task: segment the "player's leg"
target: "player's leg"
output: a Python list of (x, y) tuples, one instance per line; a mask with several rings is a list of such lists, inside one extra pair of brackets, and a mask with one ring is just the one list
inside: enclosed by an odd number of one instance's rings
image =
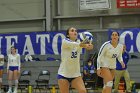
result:
[(102, 93), (111, 93), (112, 88), (113, 84), (113, 79), (110, 69), (106, 68), (107, 67), (102, 67), (102, 73), (101, 71), (104, 81), (105, 85), (103, 89)]
[(71, 81), (73, 82), (71, 82), (72, 88), (74, 88), (79, 91), (77, 92), (80, 93), (87, 93), (83, 80), (81, 76), (79, 77), (78, 77)]
[(12, 93), (17, 93), (18, 85), (18, 81), (19, 73), (17, 69), (13, 71), (14, 73), (14, 77), (13, 75), (15, 84), (14, 92)]
[(13, 75), (13, 71), (9, 69), (7, 75), (8, 73), (8, 80), (9, 88), (7, 93), (12, 93), (12, 85)]
[(115, 69), (111, 69), (110, 71), (113, 79), (115, 78)]
[(59, 79), (58, 82), (59, 87), (60, 91), (60, 93), (69, 93), (69, 81), (65, 79)]
[(60, 93), (69, 93), (69, 88), (70, 84), (68, 80), (67, 81), (66, 77), (59, 75), (57, 76), (58, 80), (58, 83), (60, 91)]
[(2, 83), (2, 79), (3, 73), (3, 69), (0, 68), (0, 93), (1, 93)]

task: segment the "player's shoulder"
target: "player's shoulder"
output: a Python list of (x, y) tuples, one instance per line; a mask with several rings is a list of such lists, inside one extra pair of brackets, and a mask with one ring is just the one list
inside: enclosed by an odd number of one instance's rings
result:
[(72, 41), (68, 38), (65, 38), (61, 41), (64, 42), (70, 42)]
[(102, 46), (102, 47), (109, 46), (111, 42), (112, 41), (107, 41), (103, 43)]
[(119, 43), (118, 44), (119, 47), (123, 47), (123, 44)]
[(18, 54), (17, 52), (17, 56), (20, 56), (19, 52)]
[(78, 42), (79, 44), (80, 40), (73, 41), (68, 38), (65, 38), (61, 41), (64, 42)]
[(8, 54), (8, 58), (9, 57), (13, 54)]
[(72, 41), (68, 38), (64, 38), (63, 41)]
[(107, 45), (111, 43), (111, 41), (107, 41), (103, 43), (103, 45)]

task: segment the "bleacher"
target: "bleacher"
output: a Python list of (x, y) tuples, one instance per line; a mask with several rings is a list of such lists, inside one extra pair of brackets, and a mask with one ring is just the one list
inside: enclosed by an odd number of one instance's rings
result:
[[(49, 84), (52, 85), (54, 84), (55, 86), (57, 83), (57, 74), (58, 70), (61, 60), (60, 61), (61, 57), (60, 55), (33, 55), (34, 58), (38, 58), (41, 60), (39, 61), (24, 61), (25, 56), (21, 56), (22, 63), (21, 64), (21, 72), (25, 70), (31, 70), (32, 75), (31, 78), (31, 82), (30, 84), (34, 86), (36, 85), (35, 80), (37, 79), (38, 75), (41, 70), (49, 70), (50, 72), (50, 80)], [(5, 63), (5, 67), (3, 79), (3, 84), (6, 85), (8, 84), (7, 77), (6, 69), (7, 63), (6, 61)], [(80, 61), (81, 67), (81, 74), (83, 71), (83, 61), (84, 55), (81, 55), (81, 63)], [(7, 60), (7, 57), (4, 58)]]
[[(49, 70), (50, 72), (50, 80), (49, 84), (52, 85), (57, 85), (57, 74), (58, 70), (61, 60), (61, 56), (59, 55), (33, 55), (34, 58), (38, 58), (41, 60), (39, 61), (24, 61), (22, 60), (24, 60), (25, 56), (21, 56), (21, 59), (23, 62), (21, 64), (21, 73), (24, 70), (31, 70), (32, 74), (30, 84), (34, 87), (36, 87), (36, 83), (35, 80), (37, 79), (38, 75), (41, 70)], [(128, 72), (129, 70), (131, 80), (135, 81), (138, 85), (140, 83), (139, 78), (140, 78), (140, 74), (139, 74), (140, 72), (139, 67), (140, 65), (139, 58), (133, 58), (133, 59), (131, 58), (128, 65)], [(5, 66), (3, 78), (3, 85), (8, 85), (7, 76), (7, 70), (6, 68), (7, 62), (5, 62)], [(86, 56), (82, 55), (81, 56), (80, 62), (81, 66), (81, 73), (83, 73), (84, 57)], [(4, 58), (7, 60), (7, 57)], [(138, 87), (139, 89), (139, 86)]]

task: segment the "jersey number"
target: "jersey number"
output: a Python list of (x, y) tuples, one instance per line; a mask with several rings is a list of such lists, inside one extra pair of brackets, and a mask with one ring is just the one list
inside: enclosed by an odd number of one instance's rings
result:
[(72, 52), (72, 54), (71, 58), (77, 58), (77, 52)]
[(116, 58), (117, 56), (117, 54), (114, 54), (113, 53), (112, 58)]

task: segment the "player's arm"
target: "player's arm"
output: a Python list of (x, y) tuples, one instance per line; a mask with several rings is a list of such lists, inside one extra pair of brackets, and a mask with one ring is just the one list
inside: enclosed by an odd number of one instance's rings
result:
[(21, 63), (20, 60), (20, 55), (18, 55), (18, 61), (17, 59), (18, 63), (18, 67), (20, 68), (18, 68), (20, 72)]
[(7, 74), (8, 72), (9, 68), (9, 64), (10, 60), (8, 55), (8, 57), (7, 68)]
[(106, 51), (107, 50), (106, 45), (103, 44), (100, 49), (99, 54), (98, 52), (97, 65), (97, 70), (99, 70), (101, 66), (100, 67), (101, 63), (101, 60), (104, 55)]
[(124, 69), (125, 65), (126, 64), (124, 64), (122, 56), (123, 49), (122, 47), (121, 51), (118, 56), (118, 60), (121, 64)]
[(119, 62), (122, 63), (123, 62), (122, 53), (123, 52), (119, 53), (118, 58)]
[(75, 42), (65, 39), (63, 40), (63, 44), (62, 44), (64, 48), (68, 48), (79, 47), (85, 48), (90, 50), (91, 48), (92, 50), (93, 46), (92, 44), (85, 44), (81, 42)]
[(128, 64), (129, 58), (130, 60), (130, 55), (126, 52), (127, 57), (126, 61)]
[(91, 42), (86, 38), (79, 44), (81, 44), (80, 47), (82, 47), (88, 50), (89, 50), (93, 49), (93, 45), (92, 42)]
[(97, 75), (101, 77), (102, 77), (102, 74), (100, 68), (101, 70), (101, 60), (107, 50), (106, 45), (103, 44), (100, 49), (99, 54), (98, 52), (97, 65)]
[(62, 42), (62, 44), (64, 48), (68, 48), (79, 47), (80, 43), (71, 41), (66, 39), (65, 38)]
[(93, 44), (88, 44), (80, 43), (80, 47), (84, 48), (88, 50), (94, 49), (93, 48)]

